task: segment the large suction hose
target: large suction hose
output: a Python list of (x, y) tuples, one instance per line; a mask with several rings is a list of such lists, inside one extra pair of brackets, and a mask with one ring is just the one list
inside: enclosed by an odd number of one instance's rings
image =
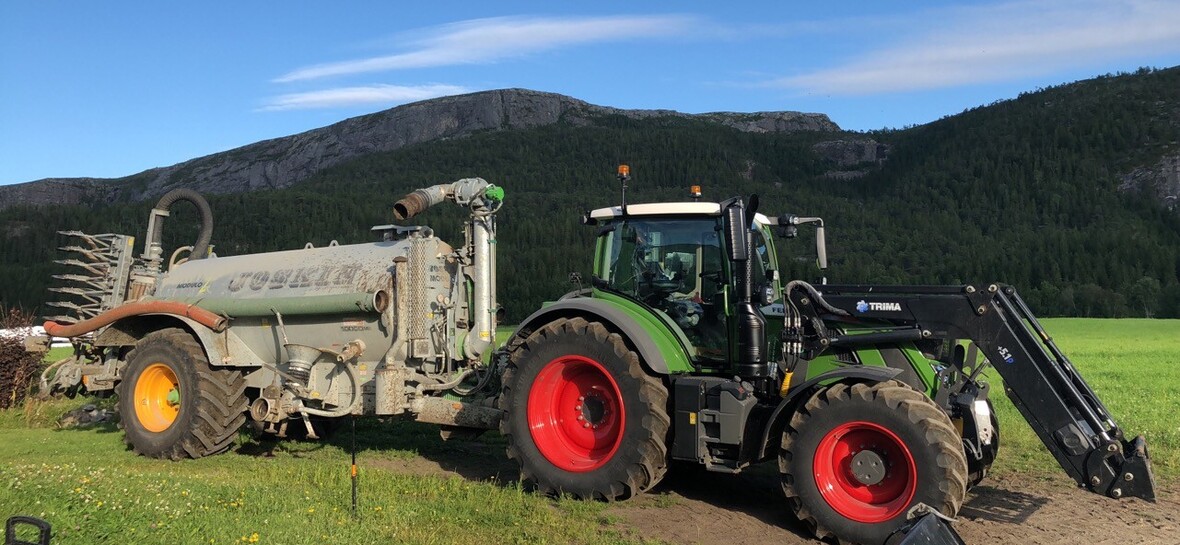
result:
[[(189, 201), (195, 205), (200, 215), (201, 226), (199, 234), (188, 259), (197, 260), (207, 257), (209, 244), (211, 240), (213, 228), (213, 217), (211, 209), (207, 202), (200, 194), (193, 190), (184, 188), (172, 190), (161, 197), (153, 209), (164, 212), (168, 212), (171, 205), (180, 200)], [(163, 226), (163, 221), (162, 217), (152, 223), (147, 244), (159, 244), (162, 238)]]

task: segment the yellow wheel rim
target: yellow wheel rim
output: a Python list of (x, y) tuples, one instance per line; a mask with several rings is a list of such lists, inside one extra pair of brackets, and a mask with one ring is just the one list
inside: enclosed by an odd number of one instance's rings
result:
[(169, 428), (176, 421), (180, 408), (179, 382), (173, 369), (164, 363), (154, 363), (145, 369), (136, 383), (134, 391), (135, 410), (137, 419), (144, 428), (151, 432), (161, 432)]

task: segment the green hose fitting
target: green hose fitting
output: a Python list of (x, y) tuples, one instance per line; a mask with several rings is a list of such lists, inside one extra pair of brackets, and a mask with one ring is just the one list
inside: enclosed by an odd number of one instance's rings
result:
[(503, 201), (505, 197), (505, 192), (503, 188), (490, 183), (484, 192), (485, 198), (492, 201)]

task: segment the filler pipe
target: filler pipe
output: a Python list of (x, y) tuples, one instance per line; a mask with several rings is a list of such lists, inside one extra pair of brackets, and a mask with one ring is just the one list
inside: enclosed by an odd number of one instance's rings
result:
[(495, 262), (495, 214), (503, 200), (503, 190), (481, 178), (465, 178), (449, 184), (442, 184), (419, 189), (406, 195), (394, 204), (394, 216), (400, 220), (409, 219), (446, 200), (450, 200), (460, 205), (469, 206), (471, 210), (471, 236), (469, 254), (472, 260), (472, 279), (474, 286), (472, 306), (474, 322), (464, 345), (465, 356), (471, 359), (477, 359), (494, 344), (495, 318), (495, 287), (493, 266)]

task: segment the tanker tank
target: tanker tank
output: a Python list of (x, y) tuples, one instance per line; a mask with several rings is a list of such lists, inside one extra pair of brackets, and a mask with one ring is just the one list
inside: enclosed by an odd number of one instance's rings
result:
[[(276, 320), (281, 316), (290, 342), (338, 349), (355, 338), (369, 346), (364, 359), (375, 362), (394, 342), (394, 321), (428, 322), (443, 314), (437, 311), (438, 302), (453, 296), (457, 267), (446, 262), (454, 249), (436, 237), (416, 233), (401, 240), (302, 249), (189, 261), (175, 266), (161, 278), (151, 300), (170, 300), (191, 304), (233, 319), (233, 331), (261, 360), (282, 361), (282, 334)], [(407, 291), (415, 294), (402, 311), (410, 316), (398, 316), (394, 305), (396, 260), (404, 262), (406, 279)], [(331, 328), (323, 327), (325, 322), (338, 324)]]

